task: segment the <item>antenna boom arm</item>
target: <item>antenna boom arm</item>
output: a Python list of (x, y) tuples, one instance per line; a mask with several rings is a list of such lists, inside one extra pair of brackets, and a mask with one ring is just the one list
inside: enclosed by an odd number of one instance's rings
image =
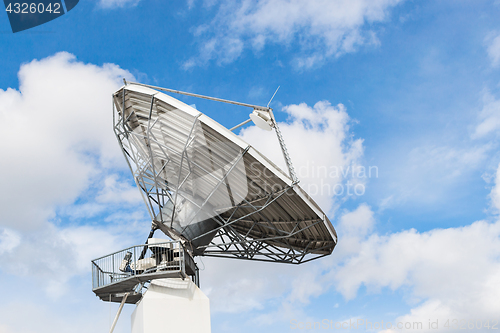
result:
[(261, 106), (244, 103), (213, 97), (197, 94), (171, 89), (154, 86), (140, 83), (132, 82), (127, 83), (131, 84), (147, 87), (158, 90), (165, 91), (173, 93), (181, 94), (194, 97), (210, 100), (236, 105), (248, 107), (255, 109), (265, 111), (267, 111), (271, 108)]

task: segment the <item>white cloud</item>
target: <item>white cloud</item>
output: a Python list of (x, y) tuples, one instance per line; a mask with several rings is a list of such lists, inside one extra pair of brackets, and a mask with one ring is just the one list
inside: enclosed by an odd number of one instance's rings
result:
[(130, 74), (115, 65), (107, 64), (100, 67), (75, 61), (75, 56), (63, 52), (41, 60), (35, 60), (22, 66), (19, 72), (20, 90), (9, 89), (0, 91), (0, 142), (0, 153), (5, 162), (0, 167), (0, 182), (2, 186), (0, 197), (3, 207), (0, 225), (26, 230), (39, 225), (54, 215), (56, 206), (70, 204), (90, 185), (89, 180), (98, 177), (103, 167), (125, 167), (124, 161), (110, 127), (112, 123), (112, 113), (110, 107), (110, 96), (120, 85), (121, 77), (131, 78)]
[(202, 282), (201, 288), (210, 299), (212, 314), (227, 313), (255, 313), (248, 317), (246, 325), (267, 325), (277, 321), (303, 314), (303, 308), (310, 303), (311, 299), (320, 295), (327, 291), (331, 284), (323, 274), (323, 269), (320, 261), (297, 265), (267, 263), (252, 261), (203, 258), (203, 264), (198, 263), (198, 267), (205, 267), (200, 273)]
[(287, 46), (293, 43), (300, 43), (301, 54), (297, 54), (294, 63), (297, 68), (309, 68), (320, 63), (326, 58), (355, 51), (359, 45), (379, 43), (375, 33), (369, 26), (374, 23), (387, 20), (388, 10), (397, 5), (402, 0), (377, 0), (373, 1), (353, 0), (342, 0), (338, 1), (324, 0), (262, 0), (258, 1), (221, 1), (218, 12), (210, 24), (199, 25), (194, 34), (203, 39), (200, 50), (200, 57), (189, 59), (184, 65), (188, 68), (215, 59), (220, 64), (232, 62), (240, 56), (245, 48), (250, 48), (259, 53), (268, 44), (278, 44)]
[[(86, 191), (95, 185), (98, 194), (86, 204), (96, 206), (92, 201), (111, 204), (112, 191), (116, 191), (117, 198), (125, 203), (137, 203), (138, 193), (133, 193), (129, 185), (117, 185), (117, 174), (105, 175), (112, 170), (125, 170), (126, 166), (110, 127), (112, 123), (112, 113), (110, 107), (110, 94), (120, 86), (121, 77), (131, 78), (130, 74), (115, 65), (106, 64), (101, 67), (79, 63), (72, 54), (59, 53), (54, 56), (24, 64), (19, 71), (20, 90), (8, 89), (0, 92), (0, 152), (6, 162), (0, 165), (2, 214), (0, 218), (0, 254), (2, 258), (2, 271), (19, 276), (32, 276), (54, 294), (60, 293), (64, 288), (64, 283), (73, 276), (88, 272), (90, 259), (119, 244), (113, 234), (124, 233), (118, 228), (111, 233), (108, 229), (86, 226), (74, 226), (60, 227), (50, 221), (57, 216), (58, 208), (62, 212)], [(85, 213), (76, 219), (90, 216)]]
[[(492, 223), (480, 221), (464, 227), (432, 230), (420, 233), (413, 229), (385, 235), (370, 234), (366, 237), (358, 237), (356, 233), (344, 233), (347, 221), (343, 219), (339, 228), (339, 247), (344, 255), (340, 263), (334, 264), (327, 275), (334, 280), (335, 288), (348, 299), (355, 299), (357, 291), (362, 285), (375, 292), (385, 288), (395, 289), (410, 288), (413, 302), (417, 301), (417, 305), (407, 315), (399, 317), (397, 321), (422, 321), (426, 323), (433, 318), (442, 320), (448, 318), (465, 318), (494, 319), (500, 308), (498, 300), (500, 293), (500, 287), (495, 283), (500, 275), (500, 222)], [(368, 213), (366, 223), (371, 224), (371, 218)], [(347, 252), (345, 247), (351, 248)]]
[(351, 212), (346, 212), (340, 217), (339, 222), (339, 230), (344, 233), (354, 238), (363, 238), (367, 235), (371, 233), (374, 228), (375, 222), (372, 210), (369, 206), (365, 204), (360, 204), (357, 209)]
[(490, 193), (490, 197), (493, 208), (498, 212), (500, 212), (500, 165), (499, 165), (496, 172), (495, 183)]
[(222, 312), (235, 313), (240, 313), (254, 310), (263, 309), (267, 300), (280, 296), (287, 290), (285, 284), (279, 282), (279, 276), (284, 276), (283, 269), (286, 271), (289, 267), (268, 263), (222, 259), (206, 258), (202, 258), (203, 264), (198, 264), (199, 267), (204, 268), (200, 273), (202, 281), (201, 287), (210, 299), (211, 305), (211, 311), (214, 313)]
[(485, 91), (483, 95), (483, 108), (479, 114), (479, 118), (480, 122), (476, 127), (472, 136), (473, 139), (477, 139), (485, 137), (490, 134), (496, 132), (500, 127), (500, 100), (495, 99), (495, 98), (489, 91)]
[(129, 184), (123, 179), (119, 179), (119, 177), (116, 173), (108, 176), (104, 180), (104, 187), (101, 191), (96, 198), (97, 201), (103, 203), (123, 203), (138, 204), (144, 202), (135, 184), (133, 186)]
[[(19, 89), (0, 90), (0, 152), (3, 158), (0, 167), (0, 200), (2, 207), (0, 218), (0, 269), (4, 282), (10, 285), (4, 293), (14, 293), (4, 297), (1, 309), (2, 317), (1, 332), (50, 332), (57, 331), (88, 332), (106, 326), (102, 317), (92, 324), (87, 318), (98, 318), (99, 310), (82, 317), (70, 311), (83, 298), (94, 300), (90, 287), (90, 260), (136, 242), (139, 222), (148, 230), (150, 220), (137, 207), (143, 207), (138, 191), (120, 178), (123, 172), (128, 175), (129, 171), (111, 128), (112, 122), (111, 95), (122, 83), (122, 77), (132, 80), (131, 74), (112, 64), (97, 66), (77, 61), (73, 55), (64, 52), (22, 65), (19, 71)], [(99, 225), (87, 219), (101, 213)], [(28, 311), (33, 320), (21, 322)], [(21, 305), (17, 299), (24, 299)], [(120, 213), (113, 214), (116, 208)], [(88, 308), (88, 302), (82, 308)]]
[[(295, 318), (309, 319), (303, 308), (317, 297), (328, 292), (338, 292), (347, 300), (355, 299), (360, 288), (364, 285), (369, 293), (380, 293), (384, 289), (404, 291), (407, 295), (405, 301), (413, 308), (405, 315), (386, 319), (395, 322), (413, 322), (420, 321), (427, 325), (429, 319), (440, 319), (440, 330), (446, 330), (443, 326), (446, 319), (463, 318), (469, 319), (496, 320), (500, 305), (500, 288), (497, 282), (500, 277), (500, 222), (490, 223), (482, 220), (463, 227), (431, 230), (426, 232), (419, 232), (413, 229), (382, 235), (374, 232), (375, 217), (368, 205), (363, 204), (353, 211), (347, 211), (340, 217), (338, 227), (339, 243), (333, 255), (318, 261), (298, 266), (279, 265), (216, 260), (210, 261), (202, 275), (205, 286), (210, 285), (209, 295), (216, 311), (231, 312), (242, 312), (255, 311), (256, 315), (249, 322), (266, 325)], [(274, 310), (259, 311), (270, 304)], [(217, 275), (217, 271), (226, 273), (223, 280)]]
[(91, 260), (125, 246), (127, 240), (132, 238), (117, 226), (107, 229), (87, 226), (59, 228), (47, 222), (42, 229), (31, 232), (24, 232), (22, 236), (22, 242), (18, 242), (7, 252), (2, 254), (2, 272), (21, 277), (29, 277), (42, 286), (52, 298), (65, 295), (69, 288), (68, 281), (72, 277), (89, 272)]
[(141, 0), (99, 0), (99, 5), (103, 8), (109, 9), (116, 8), (122, 8), (128, 6), (133, 6), (137, 5), (140, 1)]
[[(86, 298), (82, 299), (81, 295), (77, 295), (73, 292), (72, 297), (60, 300), (56, 303), (47, 301), (43, 299), (36, 300), (32, 297), (28, 299), (15, 299), (2, 302), (0, 309), (2, 321), (0, 325), (0, 332), (5, 333), (43, 333), (66, 332), (78, 333), (79, 332), (105, 332), (110, 330), (110, 317), (116, 315), (116, 308), (115, 304), (111, 307), (103, 302)], [(126, 306), (114, 331), (117, 333), (123, 333), (130, 332), (130, 321), (126, 319), (129, 311)], [(29, 313), (29, 320), (27, 317)]]
[(394, 290), (403, 286), (412, 286), (416, 295), (422, 297), (443, 297), (454, 299), (461, 296), (453, 294), (464, 288), (471, 289), (471, 297), (482, 288), (490, 273), (494, 272), (498, 266), (497, 258), (500, 247), (498, 240), (500, 233), (500, 224), (490, 224), (486, 222), (476, 222), (463, 228), (437, 229), (428, 232), (420, 233), (413, 229), (384, 236), (373, 234), (360, 244), (359, 252), (347, 259), (340, 269), (334, 275), (339, 289), (345, 297), (352, 299), (356, 294), (357, 289), (362, 285), (377, 289), (387, 286)]
[[(279, 124), (293, 164), (302, 188), (313, 197), (323, 210), (330, 212), (344, 199), (351, 195), (364, 195), (364, 184), (368, 175), (368, 170), (364, 170), (360, 163), (363, 152), (362, 139), (352, 139), (349, 129), (350, 119), (343, 104), (332, 106), (328, 101), (317, 102), (313, 107), (303, 104), (286, 106), (282, 110), (289, 114), (289, 120)], [(242, 138), (266, 156), (270, 157), (283, 171), (288, 172), (283, 157), (275, 132), (266, 132), (254, 126), (243, 129), (240, 134)]]
[(500, 34), (496, 33), (491, 33), (486, 37), (487, 49), (488, 56), (489, 56), (493, 67), (498, 67), (500, 64)]
[(409, 159), (413, 169), (420, 170), (430, 171), (434, 170), (439, 178), (453, 179), (462, 175), (464, 169), (473, 168), (481, 162), (486, 156), (487, 147), (479, 147), (472, 149), (458, 149), (448, 146), (439, 146), (432, 145), (428, 146), (423, 146), (415, 148), (409, 153)]
[[(394, 322), (423, 322), (426, 326), (429, 319), (440, 319), (440, 330), (446, 330), (443, 326), (446, 319), (465, 318), (495, 320), (500, 307), (500, 288), (496, 282), (500, 276), (500, 222), (492, 223), (480, 221), (464, 227), (432, 230), (420, 233), (413, 229), (382, 235), (373, 232), (374, 218), (371, 209), (365, 205), (360, 205), (356, 210), (343, 214), (338, 225), (339, 243), (333, 255), (327, 258), (302, 266), (297, 269), (282, 266), (264, 267), (254, 267), (254, 271), (242, 271), (237, 267), (228, 278), (229, 283), (240, 274), (247, 279), (253, 279), (261, 271), (267, 271), (268, 295), (264, 292), (254, 294), (248, 291), (253, 303), (263, 305), (271, 298), (279, 300), (279, 306), (273, 303), (276, 310), (256, 316), (256, 322), (267, 324), (299, 317), (305, 321), (304, 306), (320, 295), (333, 290), (341, 293), (347, 301), (357, 297), (358, 290), (363, 286), (371, 293), (378, 293), (387, 288), (394, 290), (404, 290), (408, 295), (406, 300), (412, 307), (408, 314), (394, 318), (387, 318)], [(243, 294), (235, 288), (230, 296), (237, 299)], [(279, 290), (272, 288), (277, 281), (281, 282)], [(251, 306), (239, 311), (250, 311)], [(288, 276), (286, 280), (280, 277), (284, 275)]]
[(0, 229), (0, 255), (4, 254), (2, 253), (10, 252), (20, 244), (21, 240), (21, 238), (19, 234), (12, 230), (4, 228), (5, 229)]
[(415, 147), (409, 147), (396, 152), (392, 151), (380, 160), (383, 164), (379, 166), (382, 173), (377, 185), (381, 186), (385, 189), (378, 189), (382, 194), (379, 206), (380, 211), (402, 204), (410, 204), (414, 208), (418, 205), (424, 205), (428, 207), (435, 207), (452, 202), (451, 198), (455, 197), (460, 194), (456, 189), (463, 183), (470, 180), (472, 174), (482, 167), (493, 147), (492, 143), (466, 144), (460, 147), (441, 144), (436, 144), (428, 144)]

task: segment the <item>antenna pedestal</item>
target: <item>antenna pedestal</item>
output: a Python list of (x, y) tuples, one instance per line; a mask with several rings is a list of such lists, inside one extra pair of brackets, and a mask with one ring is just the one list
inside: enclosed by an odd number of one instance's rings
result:
[(132, 315), (132, 333), (161, 333), (165, 332), (202, 333), (211, 333), (209, 298), (189, 279), (159, 279), (153, 280)]

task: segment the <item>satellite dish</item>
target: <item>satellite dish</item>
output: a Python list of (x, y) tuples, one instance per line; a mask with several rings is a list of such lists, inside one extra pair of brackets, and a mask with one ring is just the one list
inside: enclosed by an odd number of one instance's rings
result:
[(251, 118), (258, 127), (269, 131), (273, 122), (289, 169), (289, 175), (238, 136), (206, 115), (184, 103), (157, 90), (178, 91), (130, 83), (121, 88), (113, 95), (115, 111), (115, 132), (138, 186), (141, 190), (155, 227), (174, 240), (182, 241), (193, 256), (211, 256), (290, 263), (300, 263), (332, 253), (337, 241), (337, 235), (331, 223), (319, 207), (298, 184), (285, 145), (270, 108), (256, 106), (187, 93), (189, 95), (253, 107)]
[(253, 123), (258, 127), (262, 129), (267, 131), (271, 131), (272, 129), (272, 122), (271, 117), (267, 115), (262, 111), (254, 110), (249, 116)]
[[(194, 258), (198, 256), (209, 256), (299, 264), (331, 254), (337, 243), (337, 235), (327, 216), (299, 185), (279, 127), (270, 108), (141, 84), (125, 82), (124, 86), (113, 94), (114, 130), (135, 181), (143, 196), (152, 220), (152, 227), (146, 244), (138, 245), (92, 260), (92, 284), (94, 293), (102, 300), (121, 303), (110, 331), (112, 333), (125, 302), (138, 305), (132, 316), (132, 333), (162, 331), (167, 321), (170, 329), (186, 332), (210, 332), (209, 303), (199, 288), (199, 271)], [(192, 107), (160, 91), (178, 93), (253, 108), (250, 118), (230, 130)], [(275, 130), (288, 170), (287, 174), (232, 131), (250, 122), (265, 130)], [(172, 240), (152, 238), (156, 229), (160, 230)], [(165, 310), (161, 317), (151, 308)]]

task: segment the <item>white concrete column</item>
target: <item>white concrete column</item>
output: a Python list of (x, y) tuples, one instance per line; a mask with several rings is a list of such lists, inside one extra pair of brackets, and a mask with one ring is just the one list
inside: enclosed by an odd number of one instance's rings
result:
[(141, 300), (137, 304), (136, 308), (132, 315), (132, 333), (160, 333), (164, 332), (203, 333), (211, 333), (210, 320), (210, 312), (209, 299), (189, 278), (183, 279), (163, 279), (153, 280)]

